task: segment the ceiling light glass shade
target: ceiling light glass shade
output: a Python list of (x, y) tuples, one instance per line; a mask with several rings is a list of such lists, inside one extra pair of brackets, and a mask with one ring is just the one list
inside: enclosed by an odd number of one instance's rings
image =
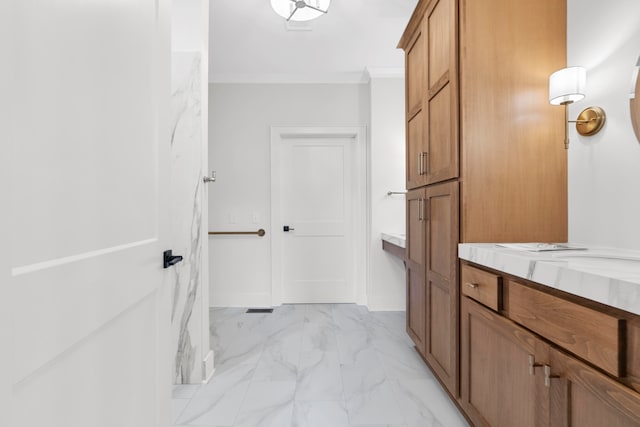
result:
[(569, 67), (557, 71), (552, 74), (549, 79), (549, 102), (553, 105), (560, 105), (567, 104), (581, 100), (585, 97), (586, 79), (586, 69), (583, 67)]
[(271, 0), (271, 5), (275, 12), (287, 20), (296, 21), (309, 21), (327, 13), (331, 0)]

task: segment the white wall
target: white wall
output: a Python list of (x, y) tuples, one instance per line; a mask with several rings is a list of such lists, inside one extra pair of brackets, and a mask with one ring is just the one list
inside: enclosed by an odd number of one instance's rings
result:
[(370, 274), (368, 290), (368, 305), (370, 310), (405, 310), (406, 293), (405, 288), (405, 268), (401, 259), (382, 250), (381, 232), (402, 234), (406, 233), (405, 224), (406, 197), (402, 195), (387, 196), (387, 191), (403, 191), (405, 187), (405, 118), (404, 77), (386, 75), (379, 70), (370, 70), (371, 125), (370, 134), (370, 191), (371, 211), (370, 250)]
[(209, 238), (210, 286), (211, 306), (271, 306), (271, 263), (270, 192), (270, 126), (351, 126), (367, 124), (369, 119), (369, 91), (367, 85), (358, 84), (210, 84), (209, 95), (210, 99), (209, 122), (210, 135), (209, 158), (210, 168), (217, 171), (218, 180), (209, 190), (209, 228), (213, 231), (237, 231), (266, 229), (266, 236), (218, 236)]
[(585, 99), (572, 105), (570, 109), (570, 119), (575, 119), (581, 110), (592, 105), (601, 106), (607, 113), (607, 122), (599, 134), (591, 137), (580, 136), (573, 125), (570, 126), (571, 144), (568, 157), (569, 177), (569, 241), (633, 249), (640, 249), (640, 186), (640, 143), (636, 140), (630, 120), (628, 95), (631, 87), (631, 74), (640, 53), (640, 3), (636, 0), (620, 0), (604, 3), (597, 0), (568, 0), (568, 65), (581, 65), (587, 68), (587, 95)]

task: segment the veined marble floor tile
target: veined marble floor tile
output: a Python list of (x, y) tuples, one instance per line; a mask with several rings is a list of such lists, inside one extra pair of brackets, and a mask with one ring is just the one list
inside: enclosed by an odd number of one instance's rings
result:
[(410, 380), (401, 380), (393, 382), (393, 388), (397, 400), (407, 420), (408, 427), (469, 427), (468, 424), (456, 407), (447, 396), (438, 381), (435, 378), (426, 380), (422, 379)]
[(315, 321), (313, 322), (305, 322), (304, 324), (302, 336), (302, 351), (305, 352), (315, 351), (328, 352), (337, 352), (338, 350), (336, 338), (336, 329), (331, 321)]
[(247, 314), (245, 308), (214, 308), (210, 310), (212, 348), (216, 350), (216, 372), (209, 385), (177, 386), (173, 391), (174, 427), (308, 427), (467, 427), (466, 422), (417, 353), (405, 330), (405, 312), (369, 312), (366, 307), (352, 304), (297, 304), (276, 307), (272, 314)]
[(300, 360), (300, 368), (298, 374), (296, 395), (295, 397), (296, 401), (341, 401), (343, 398), (343, 388), (341, 370), (340, 364), (337, 352), (331, 352), (311, 351), (313, 352), (302, 353)]
[(256, 365), (260, 358), (267, 338), (263, 335), (251, 333), (234, 341), (228, 347), (224, 348), (220, 351), (215, 369), (214, 377), (222, 373), (226, 370), (234, 366), (246, 364)]
[(343, 331), (366, 330), (366, 323), (365, 319), (367, 318), (368, 314), (366, 307), (341, 304), (335, 304), (333, 311), (333, 319), (338, 329)]
[(333, 323), (333, 304), (305, 304), (303, 306), (305, 311), (304, 320), (305, 323), (310, 322), (315, 322), (319, 323), (323, 322), (328, 323)]
[(366, 331), (361, 330), (349, 331), (343, 331), (341, 330), (336, 332), (336, 337), (340, 362), (342, 364), (352, 364), (356, 363), (363, 352), (374, 349), (370, 334)]
[(182, 413), (189, 403), (190, 401), (189, 399), (177, 398), (172, 399), (171, 407), (172, 421), (172, 425), (176, 423)]
[(384, 424), (403, 424), (405, 419), (394, 397), (394, 393), (391, 382), (387, 378), (381, 364), (374, 350), (368, 350), (363, 353), (355, 364), (341, 366), (344, 386), (344, 395), (351, 425)]
[(246, 395), (245, 399), (234, 425), (237, 427), (281, 427), (290, 426), (292, 422), (294, 398), (296, 386), (296, 383), (292, 381), (256, 381), (251, 383)]
[(347, 411), (343, 403), (339, 402), (308, 402), (296, 401), (294, 405), (293, 420), (292, 427), (350, 427)]
[(202, 425), (212, 427), (233, 425), (244, 399), (254, 372), (254, 365), (236, 365), (221, 374), (214, 377), (210, 383), (202, 386), (191, 400), (178, 419), (178, 423), (198, 426)]
[(172, 399), (191, 399), (197, 392), (201, 386), (200, 384), (182, 384), (180, 385), (174, 385), (172, 391)]
[(293, 324), (271, 335), (265, 345), (257, 365), (254, 380), (262, 380), (281, 381), (286, 380), (293, 381), (297, 380), (302, 342), (302, 323)]

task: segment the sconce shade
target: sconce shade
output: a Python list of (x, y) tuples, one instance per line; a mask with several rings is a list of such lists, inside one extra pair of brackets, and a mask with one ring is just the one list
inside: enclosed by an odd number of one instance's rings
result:
[(549, 79), (549, 102), (553, 105), (558, 105), (569, 104), (580, 100), (585, 97), (586, 79), (586, 69), (583, 67), (569, 67), (557, 71), (552, 74)]
[(288, 21), (309, 21), (327, 13), (331, 0), (271, 0), (271, 5), (274, 11)]

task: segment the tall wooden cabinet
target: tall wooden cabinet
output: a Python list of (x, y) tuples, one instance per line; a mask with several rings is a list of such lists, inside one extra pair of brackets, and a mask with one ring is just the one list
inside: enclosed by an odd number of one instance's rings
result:
[(567, 176), (563, 110), (548, 104), (548, 76), (566, 65), (566, 3), (553, 0), (541, 0), (532, 8), (510, 0), (420, 0), (399, 43), (405, 54), (406, 83), (407, 187), (407, 244), (410, 259), (407, 263), (407, 329), (425, 360), (454, 397), (459, 397), (459, 338), (460, 334), (457, 247), (458, 242), (498, 242), (567, 241)]

